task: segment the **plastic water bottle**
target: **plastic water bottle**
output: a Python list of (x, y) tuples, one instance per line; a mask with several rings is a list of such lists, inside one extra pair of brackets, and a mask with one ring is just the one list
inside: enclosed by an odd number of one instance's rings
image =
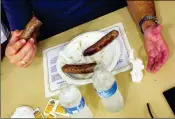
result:
[(101, 65), (97, 65), (94, 70), (93, 81), (93, 85), (97, 93), (100, 97), (102, 100), (103, 105), (106, 110), (110, 112), (118, 112), (123, 108), (124, 104), (123, 99), (118, 89), (115, 77), (114, 78), (113, 74), (106, 69), (104, 64), (99, 64)]
[(61, 86), (59, 100), (60, 100), (60, 104), (64, 107), (65, 111), (69, 114), (71, 118), (93, 118), (93, 114), (92, 113), (86, 104), (85, 101), (80, 92), (75, 86), (66, 84), (62, 84)]

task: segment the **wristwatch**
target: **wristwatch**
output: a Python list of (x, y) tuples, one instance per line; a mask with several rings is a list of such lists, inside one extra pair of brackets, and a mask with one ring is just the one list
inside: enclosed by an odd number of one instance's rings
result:
[(141, 19), (139, 23), (139, 26), (142, 33), (144, 34), (142, 27), (142, 25), (145, 21), (152, 20), (157, 24), (159, 24), (158, 20), (156, 16), (148, 15), (147, 15)]

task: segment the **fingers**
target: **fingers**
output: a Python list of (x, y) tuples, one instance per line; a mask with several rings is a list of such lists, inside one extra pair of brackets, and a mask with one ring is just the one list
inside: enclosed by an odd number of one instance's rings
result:
[(153, 68), (152, 67), (152, 72), (155, 73), (161, 68), (168, 58), (168, 50), (163, 51), (162, 53), (158, 53), (160, 54), (155, 58), (155, 62)]
[(16, 30), (12, 32), (11, 37), (9, 41), (9, 45), (13, 44), (17, 41), (18, 41), (20, 36), (22, 32), (23, 31)]
[(22, 62), (20, 61), (19, 61), (15, 63), (16, 66), (21, 67), (25, 64), (20, 63)]
[(161, 58), (162, 60), (162, 53), (160, 53), (155, 59), (155, 61), (154, 65), (152, 69), (152, 72), (155, 73), (161, 68), (163, 64)]
[(25, 68), (27, 67), (32, 63), (33, 59), (26, 64), (21, 67)]
[[(14, 63), (12, 63), (16, 65), (16, 66), (25, 68), (31, 64), (34, 59), (35, 56), (37, 51), (36, 48), (36, 46), (35, 46), (31, 49), (30, 50), (25, 57), (21, 60)], [(23, 64), (22, 61), (26, 63), (27, 64)]]
[(25, 68), (31, 64), (34, 59), (35, 56), (37, 51), (36, 48), (36, 46), (34, 46), (34, 49), (27, 54), (29, 55), (27, 55), (21, 60), (26, 62), (28, 63), (24, 65), (21, 67)]
[[(21, 47), (19, 51), (18, 49), (18, 52), (13, 55), (7, 55), (8, 58), (12, 64), (14, 64), (19, 67), (22, 67), (26, 65), (26, 66), (30, 64), (32, 61), (32, 60), (36, 53), (36, 47), (34, 43), (34, 39), (32, 37), (22, 48)], [(17, 51), (13, 49), (15, 49), (19, 48), (15, 46), (20, 46), (15, 44), (18, 44), (19, 41), (17, 41), (13, 46), (12, 48), (12, 46), (8, 46), (8, 50), (7, 50), (9, 53), (10, 49), (9, 51), (10, 47), (12, 49), (15, 51)], [(23, 60), (21, 59), (25, 59), (24, 60), (25, 63), (26, 61), (27, 65), (26, 64), (22, 64), (21, 60), (22, 62)]]
[(148, 61), (147, 70), (149, 73), (151, 71), (154, 64), (154, 58), (153, 57), (149, 57)]
[(6, 55), (13, 55), (17, 53), (19, 49), (20, 50), (25, 44), (27, 42), (23, 39), (21, 40), (20, 40), (15, 43), (11, 45), (8, 45), (6, 51)]
[(155, 73), (161, 68), (168, 58), (168, 50), (166, 50), (161, 53), (159, 53), (159, 55), (155, 57), (149, 57), (148, 61), (147, 70), (149, 72)]
[(22, 66), (24, 68), (28, 67), (32, 62), (34, 60), (34, 56), (32, 59), (33, 60), (31, 60), (26, 64)]
[(168, 58), (168, 50), (164, 50), (166, 51), (163, 51), (162, 57), (162, 61), (161, 59), (162, 64), (164, 64)]
[(22, 59), (22, 61), (27, 62), (28, 62), (32, 59), (34, 51), (34, 49), (30, 49), (30, 50), (26, 56)]
[(21, 61), (28, 53), (32, 48), (33, 50), (34, 40), (31, 38), (26, 44), (23, 48), (22, 46), (22, 48), (17, 54), (16, 53), (14, 57), (16, 61)]
[[(6, 52), (5, 50), (6, 55), (12, 64), (14, 64), (19, 67), (24, 67), (25, 65), (25, 67), (29, 65), (30, 63), (31, 65), (32, 60), (33, 60), (36, 53), (36, 50), (35, 41), (32, 37), (31, 39), (27, 41), (23, 39), (20, 39), (20, 36), (22, 32), (22, 29), (21, 31), (17, 30), (16, 30), (11, 33), (12, 34), (6, 49)], [(26, 64), (24, 64), (20, 61), (24, 61), (22, 60), (23, 58), (25, 63), (26, 61)]]

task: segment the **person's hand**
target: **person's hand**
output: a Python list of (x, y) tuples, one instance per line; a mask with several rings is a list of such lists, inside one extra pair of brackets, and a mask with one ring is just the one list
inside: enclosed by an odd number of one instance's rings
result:
[(21, 35), (22, 31), (15, 30), (14, 32), (13, 30), (11, 37), (7, 46), (6, 49), (5, 53), (11, 63), (14, 64), (19, 67), (25, 67), (29, 66), (32, 62), (36, 54), (37, 50), (35, 39), (37, 38), (34, 37), (27, 41), (23, 39), (19, 39), (20, 35)]
[(154, 24), (156, 25), (153, 25), (149, 27), (144, 30), (144, 43), (146, 51), (148, 56), (148, 60), (147, 71), (155, 73), (156, 72), (160, 69), (163, 64), (165, 64), (166, 61), (168, 57), (168, 47), (161, 33), (162, 27), (163, 26), (158, 25)]

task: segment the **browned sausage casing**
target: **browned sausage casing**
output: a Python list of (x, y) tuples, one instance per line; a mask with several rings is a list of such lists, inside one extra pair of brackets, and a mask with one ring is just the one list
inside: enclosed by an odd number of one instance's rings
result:
[(89, 64), (75, 65), (71, 64), (67, 64), (62, 67), (62, 71), (67, 73), (80, 74), (92, 73), (94, 70), (94, 66), (95, 68), (96, 63), (89, 63)]
[(33, 17), (28, 23), (22, 33), (20, 37), (20, 39), (22, 39), (29, 40), (34, 34), (35, 33), (36, 33), (39, 28), (40, 27), (42, 23), (35, 17)]
[(110, 43), (118, 36), (119, 32), (115, 30), (113, 30), (107, 34), (101, 38), (101, 39), (91, 46), (86, 49), (83, 53), (84, 56), (89, 56), (94, 54), (100, 51), (101, 50)]

